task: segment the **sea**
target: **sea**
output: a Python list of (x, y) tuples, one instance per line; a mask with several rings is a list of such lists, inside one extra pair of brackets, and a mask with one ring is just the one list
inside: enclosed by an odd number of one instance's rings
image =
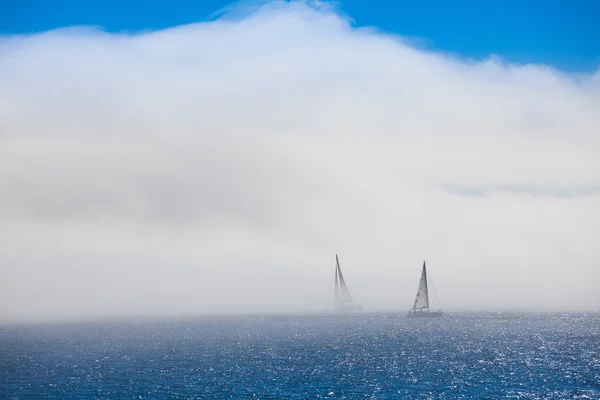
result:
[(600, 399), (600, 313), (448, 313), (442, 318), (421, 319), (408, 318), (403, 314), (366, 313), (359, 315), (258, 315), (211, 317), (128, 319), (117, 318), (77, 323), (0, 326), (0, 399)]

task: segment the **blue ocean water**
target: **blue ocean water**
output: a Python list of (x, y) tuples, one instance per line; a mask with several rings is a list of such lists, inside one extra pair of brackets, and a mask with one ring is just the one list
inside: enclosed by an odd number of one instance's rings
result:
[(140, 320), (120, 320), (36, 326), (6, 326), (0, 328), (0, 399), (246, 399), (403, 399), (600, 399), (600, 314), (563, 313), (537, 314), (496, 313), (480, 314), (447, 314), (441, 319), (410, 319), (398, 314), (366, 314), (358, 316), (259, 316)]

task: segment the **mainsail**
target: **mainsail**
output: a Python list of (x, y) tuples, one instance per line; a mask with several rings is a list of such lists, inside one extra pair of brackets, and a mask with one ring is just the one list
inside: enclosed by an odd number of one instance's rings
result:
[(335, 281), (335, 288), (334, 295), (335, 299), (334, 300), (336, 310), (342, 306), (342, 300), (340, 292), (339, 283), (339, 262), (336, 254), (336, 260)]
[(418, 289), (413, 307), (413, 311), (426, 309), (429, 310), (429, 299), (428, 294), (427, 277), (426, 266), (425, 261), (423, 263), (422, 272)]
[(423, 263), (422, 272), (417, 293), (415, 299), (413, 306), (410, 310), (409, 315), (416, 316), (442, 316), (442, 311), (430, 312), (428, 285), (426, 264), (425, 261)]
[(335, 287), (334, 296), (335, 296), (334, 303), (336, 309), (352, 309), (357, 310), (361, 308), (360, 306), (354, 304), (353, 300), (350, 294), (346, 284), (340, 267), (339, 260), (337, 254), (336, 255)]

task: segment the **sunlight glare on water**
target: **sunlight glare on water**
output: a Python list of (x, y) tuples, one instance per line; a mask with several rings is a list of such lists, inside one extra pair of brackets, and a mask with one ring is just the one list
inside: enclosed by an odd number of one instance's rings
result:
[(0, 327), (2, 355), (0, 374), (0, 398), (13, 399), (38, 398), (151, 398), (209, 399), (248, 398), (384, 398), (439, 399), (502, 398), (527, 399), (600, 399), (600, 314), (563, 313), (547, 314), (486, 313), (482, 314), (456, 313), (438, 319), (414, 320), (399, 314), (365, 314), (358, 316), (259, 316), (140, 320), (117, 320), (92, 323)]

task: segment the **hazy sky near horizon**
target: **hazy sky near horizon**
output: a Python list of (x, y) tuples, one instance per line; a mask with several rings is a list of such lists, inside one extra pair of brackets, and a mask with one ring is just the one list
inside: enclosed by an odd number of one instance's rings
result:
[(347, 283), (355, 299), (370, 310), (408, 310), (416, 293), (422, 260), (426, 259), (443, 309), (600, 309), (600, 72), (572, 74), (543, 65), (512, 64), (494, 56), (477, 62), (412, 46), (412, 42), (371, 29), (357, 28), (326, 4), (271, 3), (252, 13), (228, 15), (213, 21), (142, 33), (109, 33), (82, 27), (0, 38), (0, 321), (96, 317), (110, 315), (168, 315), (232, 312), (324, 311), (333, 307), (334, 254), (338, 253)]

